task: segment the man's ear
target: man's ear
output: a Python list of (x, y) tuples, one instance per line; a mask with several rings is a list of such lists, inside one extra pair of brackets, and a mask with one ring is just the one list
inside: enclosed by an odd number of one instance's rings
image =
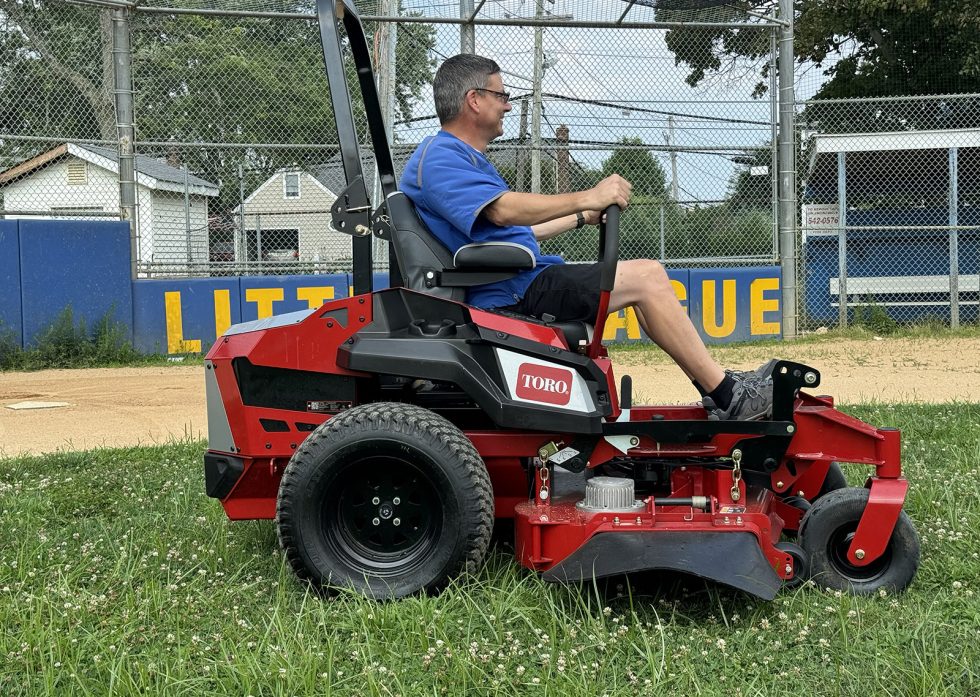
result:
[(478, 92), (475, 90), (469, 90), (464, 97), (464, 106), (471, 110), (474, 113), (480, 113), (481, 107), (478, 97)]

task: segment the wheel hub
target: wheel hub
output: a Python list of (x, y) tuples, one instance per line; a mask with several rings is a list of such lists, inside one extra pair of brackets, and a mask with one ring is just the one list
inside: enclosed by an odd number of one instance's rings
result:
[(418, 563), (431, 552), (431, 545), (441, 532), (440, 499), (437, 489), (425, 474), (410, 461), (397, 456), (377, 454), (350, 462), (330, 486), (331, 494), (324, 503), (322, 529), (326, 538), (358, 567), (375, 574), (381, 574)]

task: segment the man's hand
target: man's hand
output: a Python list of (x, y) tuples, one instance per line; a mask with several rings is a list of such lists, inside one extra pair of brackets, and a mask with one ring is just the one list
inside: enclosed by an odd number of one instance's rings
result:
[(614, 203), (624, 210), (627, 206), (631, 195), (632, 184), (617, 174), (613, 174), (599, 182), (596, 186), (586, 192), (588, 203), (587, 208), (591, 210), (603, 210)]
[(585, 223), (588, 225), (598, 225), (601, 221), (603, 211), (599, 210), (587, 210), (582, 212), (585, 219)]

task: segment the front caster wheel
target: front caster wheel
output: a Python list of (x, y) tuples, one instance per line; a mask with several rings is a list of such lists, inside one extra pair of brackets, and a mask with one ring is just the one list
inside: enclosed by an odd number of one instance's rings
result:
[(809, 558), (811, 576), (816, 583), (830, 589), (847, 591), (856, 595), (869, 595), (882, 589), (892, 592), (904, 590), (912, 580), (918, 568), (920, 552), (919, 540), (907, 513), (901, 512), (884, 553), (879, 558), (864, 566), (855, 566), (847, 558), (847, 553), (869, 499), (869, 490), (861, 488), (846, 488), (832, 491), (818, 499), (804, 517), (800, 527), (800, 543)]
[(282, 477), (277, 504), (278, 534), (286, 558), (298, 576), (319, 589), (345, 586), (377, 599), (397, 598), (421, 592), (436, 591), (460, 573), (475, 571), (486, 553), (494, 520), (492, 487), (485, 465), (471, 442), (446, 419), (416, 405), (378, 402), (353, 408), (321, 424), (292, 457)]

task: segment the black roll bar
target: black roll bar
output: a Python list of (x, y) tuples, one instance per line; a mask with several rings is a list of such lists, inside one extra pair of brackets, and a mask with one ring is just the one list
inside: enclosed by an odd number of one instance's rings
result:
[[(348, 0), (317, 0), (317, 12), (323, 56), (341, 151), (341, 157), (348, 188), (338, 199), (342, 214), (359, 222), (368, 233), (353, 233), (352, 246), (354, 295), (372, 292), (372, 243), (369, 200), (360, 158), (358, 141), (344, 65), (339, 23), (343, 23), (355, 65), (384, 198), (397, 190), (394, 167), (371, 63), (370, 52), (363, 28), (353, 3)], [(389, 273), (391, 286), (400, 285), (402, 281), (389, 244)]]

